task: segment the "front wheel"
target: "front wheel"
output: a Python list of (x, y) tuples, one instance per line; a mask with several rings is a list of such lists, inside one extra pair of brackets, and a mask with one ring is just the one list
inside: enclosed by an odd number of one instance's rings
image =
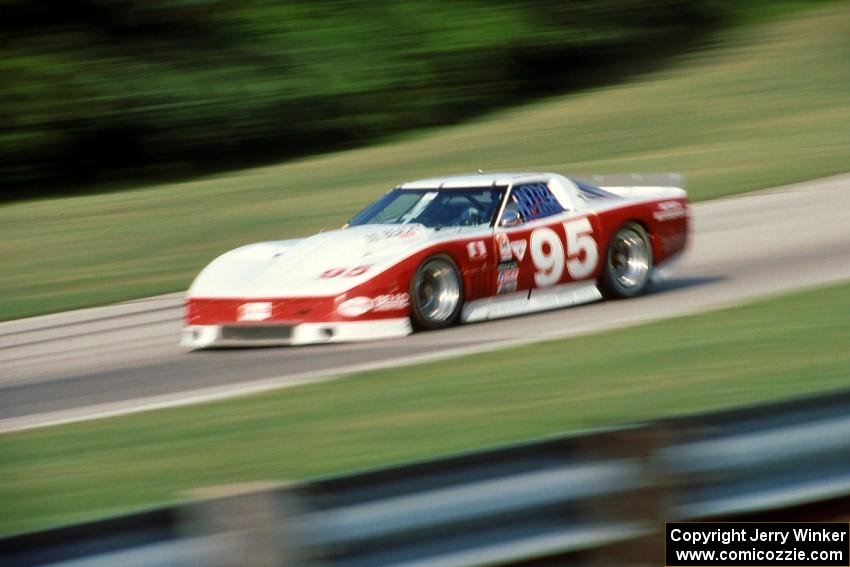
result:
[(652, 269), (652, 250), (649, 237), (645, 229), (638, 223), (631, 222), (622, 226), (613, 237), (608, 247), (605, 266), (600, 282), (600, 288), (605, 298), (628, 298), (637, 296), (644, 293), (650, 281)]
[(413, 322), (416, 327), (428, 330), (439, 329), (448, 327), (455, 323), (459, 317), (463, 301), (463, 286), (459, 271), (456, 265), (447, 255), (436, 255), (425, 260), (419, 267), (415, 273), (410, 286), (411, 307)]

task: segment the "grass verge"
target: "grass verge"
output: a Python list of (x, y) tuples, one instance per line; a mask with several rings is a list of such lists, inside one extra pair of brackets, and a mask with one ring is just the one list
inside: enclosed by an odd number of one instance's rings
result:
[(738, 27), (713, 48), (681, 59), (674, 67), (613, 87), (601, 88), (495, 114), (465, 125), (420, 133), (382, 145), (184, 183), (153, 186), (125, 192), (0, 205), (0, 319), (10, 319), (184, 289), (199, 269), (217, 255), (246, 242), (294, 237), (338, 226), (355, 212), (395, 183), (426, 176), (483, 169), (490, 170), (551, 170), (576, 174), (648, 171), (679, 171), (688, 176), (692, 198), (701, 200), (845, 171), (850, 157), (850, 42), (850, 5), (843, 3), (772, 20), (769, 24)]
[(0, 436), (0, 534), (119, 512), (177, 498), (185, 490), (203, 485), (261, 479), (297, 479), (449, 453), (555, 433), (793, 397), (847, 386), (850, 351), (842, 346), (850, 343), (850, 282), (737, 307), (589, 336), (537, 344), (396, 370), (368, 372), (337, 382), (302, 387), (228, 401), (146, 413)]

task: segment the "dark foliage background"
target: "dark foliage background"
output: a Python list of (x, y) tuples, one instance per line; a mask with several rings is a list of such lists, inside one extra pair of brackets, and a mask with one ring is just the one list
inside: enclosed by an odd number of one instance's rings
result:
[(194, 0), (67, 0), (55, 3), (0, 0), (0, 199), (27, 197), (113, 183), (132, 183), (142, 177), (170, 177), (258, 163), (354, 145), (406, 129), (454, 122), (491, 108), (599, 81), (601, 73), (624, 73), (675, 46), (684, 45), (728, 16), (727, 0), (530, 0), (434, 2), (424, 0), (305, 2)]

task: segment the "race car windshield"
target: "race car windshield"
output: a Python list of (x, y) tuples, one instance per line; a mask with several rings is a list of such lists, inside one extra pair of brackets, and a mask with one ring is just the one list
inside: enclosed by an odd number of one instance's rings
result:
[(355, 216), (350, 222), (351, 226), (371, 224), (399, 224), (418, 223), (431, 228), (489, 226), (493, 221), (505, 192), (505, 187), (491, 187), (486, 188), (442, 189), (397, 189), (390, 192)]

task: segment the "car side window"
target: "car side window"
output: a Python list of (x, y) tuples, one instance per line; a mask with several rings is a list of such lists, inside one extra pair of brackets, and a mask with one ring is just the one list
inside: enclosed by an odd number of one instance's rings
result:
[(564, 209), (551, 192), (545, 183), (532, 183), (515, 186), (512, 190), (508, 205), (505, 207), (517, 210), (525, 222), (562, 213)]

